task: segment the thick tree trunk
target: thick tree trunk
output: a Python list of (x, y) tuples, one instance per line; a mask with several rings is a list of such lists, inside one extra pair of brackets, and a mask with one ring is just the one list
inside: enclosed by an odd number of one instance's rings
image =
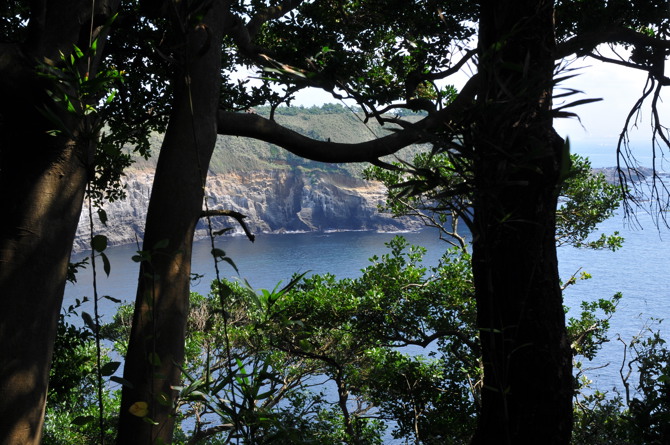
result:
[[(143, 250), (151, 253), (151, 258), (141, 264), (132, 330), (123, 375), (133, 386), (123, 388), (119, 428), (117, 441), (119, 445), (171, 443), (174, 426), (174, 403), (177, 393), (172, 388), (181, 382), (182, 376), (178, 366), (183, 363), (186, 325), (188, 315), (192, 241), (195, 227), (202, 210), (205, 178), (217, 136), (216, 119), (219, 100), (223, 1), (214, 1), (202, 24), (187, 30), (183, 65), (174, 80), (175, 88), (174, 107), (159, 156), (147, 218)], [(129, 409), (137, 402), (146, 402), (149, 407), (148, 417), (154, 424), (132, 414)]]
[(479, 123), (472, 136), (475, 149), (475, 178), (477, 190), (474, 202), (473, 266), (484, 367), (484, 387), (482, 391), (482, 408), (473, 444), (570, 443), (572, 404), (571, 354), (566, 334), (555, 247), (555, 212), (559, 187), (563, 142), (553, 131), (550, 113), (553, 71), (553, 2), (546, 0), (491, 0), (482, 3), (480, 27), (480, 93), (478, 100)]
[[(0, 300), (3, 308), (0, 317), (0, 445), (39, 444), (48, 383), (49, 371), (58, 317), (61, 307), (69, 258), (82, 204), (88, 170), (80, 150), (70, 141), (29, 138), (40, 126), (40, 116), (27, 113), (21, 116), (31, 127), (24, 125), (14, 128), (21, 131), (20, 139), (2, 149), (11, 148), (24, 153), (10, 160), (3, 156), (0, 177), (0, 206), (3, 210), (3, 216), (0, 220)], [(30, 157), (31, 152), (42, 152), (43, 156)]]
[[(90, 2), (61, 1), (58, 7), (47, 8), (47, 3), (34, 3), (27, 41), (22, 45), (0, 45), (0, 213), (0, 303), (2, 307), (0, 314), (0, 445), (36, 444), (40, 442), (50, 366), (72, 244), (79, 219), (85, 188), (95, 149), (92, 141), (78, 138), (83, 124), (77, 117), (56, 106), (47, 96), (46, 90), (55, 88), (36, 75), (36, 65), (47, 58), (56, 62), (60, 51), (68, 54), (79, 41), (91, 27), (84, 17), (90, 17)], [(58, 129), (37, 110), (48, 105), (74, 136), (49, 136), (46, 131)], [(112, 1), (98, 3), (101, 15), (110, 11), (118, 2)], [(99, 60), (93, 60), (91, 66), (94, 71)]]

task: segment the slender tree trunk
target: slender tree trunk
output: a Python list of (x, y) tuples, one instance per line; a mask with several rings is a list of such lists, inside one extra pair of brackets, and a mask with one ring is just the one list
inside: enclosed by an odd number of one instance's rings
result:
[(482, 2), (479, 40), (481, 88), (478, 102), (479, 122), (472, 136), (475, 149), (475, 178), (477, 189), (474, 203), (473, 260), (478, 317), (484, 364), (484, 387), (482, 391), (482, 408), (473, 444), (569, 443), (572, 417), (572, 382), (570, 349), (566, 334), (555, 247), (555, 212), (559, 188), (563, 142), (553, 130), (550, 113), (554, 63), (553, 2), (546, 0), (490, 0)]
[[(207, 169), (215, 145), (217, 132), (216, 113), (219, 103), (223, 0), (215, 0), (205, 16), (202, 24), (193, 24), (186, 31), (185, 40), (184, 61), (174, 79), (175, 91), (173, 110), (159, 157), (147, 217), (143, 250), (151, 254), (150, 259), (141, 263), (133, 323), (123, 376), (134, 386), (123, 388), (119, 428), (117, 441), (119, 445), (171, 443), (174, 426), (174, 403), (177, 392), (171, 388), (180, 383), (182, 378), (179, 366), (184, 360), (184, 345), (189, 304), (192, 241), (195, 227), (201, 213)], [(148, 416), (155, 424), (131, 414), (130, 407), (137, 402), (146, 402), (149, 407)]]
[[(2, 307), (0, 314), (0, 445), (36, 444), (40, 442), (50, 366), (58, 318), (61, 307), (70, 253), (81, 210), (84, 193), (95, 150), (94, 141), (80, 139), (83, 121), (55, 105), (45, 92), (55, 87), (37, 76), (36, 64), (47, 59), (58, 62), (59, 50), (69, 55), (75, 43), (85, 48), (79, 40), (92, 26), (84, 17), (91, 17), (90, 2), (61, 1), (58, 7), (47, 8), (47, 3), (33, 2), (27, 40), (21, 45), (0, 45), (0, 214), (0, 303)], [(47, 131), (59, 129), (37, 110), (49, 106), (71, 133), (54, 136), (47, 135)], [(116, 7), (117, 1), (102, 1), (98, 3), (99, 14), (107, 14)], [(99, 60), (92, 60), (91, 68), (95, 71)], [(102, 51), (103, 41), (98, 46)]]

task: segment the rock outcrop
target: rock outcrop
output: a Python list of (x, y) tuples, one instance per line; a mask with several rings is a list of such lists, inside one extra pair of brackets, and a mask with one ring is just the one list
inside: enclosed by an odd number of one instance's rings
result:
[[(385, 198), (385, 187), (378, 183), (365, 181), (342, 173), (299, 168), (263, 170), (210, 175), (206, 192), (209, 209), (234, 210), (247, 216), (246, 222), (252, 233), (277, 233), (301, 231), (332, 231), (355, 230), (394, 231), (417, 230), (422, 226), (419, 222), (410, 218), (397, 218), (379, 212), (378, 205), (383, 203)], [(105, 210), (109, 218), (106, 228), (94, 218), (95, 232), (107, 235), (110, 245), (119, 245), (142, 241), (144, 221), (150, 196), (153, 173), (150, 169), (131, 169), (126, 176), (127, 199), (105, 204)], [(89, 227), (88, 211), (82, 215), (75, 244), (75, 251), (88, 249)], [(213, 217), (212, 221), (215, 231), (231, 226), (238, 235), (243, 231), (236, 221), (225, 217)], [(205, 225), (201, 223), (196, 233), (196, 239), (206, 236)]]

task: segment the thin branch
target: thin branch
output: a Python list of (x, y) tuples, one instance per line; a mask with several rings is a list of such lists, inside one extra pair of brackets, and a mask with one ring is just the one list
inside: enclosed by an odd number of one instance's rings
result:
[[(624, 197), (624, 214), (628, 216), (634, 215), (629, 201), (637, 202), (638, 198), (630, 194), (627, 190), (630, 183), (634, 188), (634, 179), (642, 177), (637, 167), (639, 166), (636, 160), (630, 149), (628, 133), (631, 126), (636, 126), (642, 106), (649, 95), (653, 92), (654, 86), (654, 79), (650, 76), (641, 97), (638, 99), (629, 112), (626, 118), (623, 129), (619, 136), (616, 150), (617, 156), (617, 170), (619, 179), (619, 183)], [(625, 169), (622, 165), (623, 162)]]
[(200, 215), (200, 218), (203, 218), (215, 216), (225, 216), (233, 218), (237, 220), (237, 221), (243, 229), (248, 239), (253, 243), (256, 237), (250, 231), (244, 220), (247, 216), (235, 211), (229, 210), (203, 210)]
[(655, 65), (642, 65), (622, 60), (613, 59), (608, 57), (603, 56), (594, 52), (592, 52), (587, 56), (603, 62), (608, 63), (619, 65), (628, 68), (635, 69), (647, 72), (651, 75), (662, 85), (670, 85), (670, 78), (659, 74), (658, 73)]
[(472, 49), (467, 51), (460, 61), (451, 67), (443, 71), (434, 73), (428, 73), (423, 77), (427, 80), (431, 80), (431, 81), (443, 79), (456, 73), (468, 62), (477, 54), (477, 49)]

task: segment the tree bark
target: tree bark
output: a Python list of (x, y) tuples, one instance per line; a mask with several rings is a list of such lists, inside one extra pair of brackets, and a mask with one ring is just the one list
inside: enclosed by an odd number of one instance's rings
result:
[[(201, 213), (207, 169), (216, 141), (216, 114), (219, 99), (222, 28), (222, 13), (228, 2), (213, 1), (202, 22), (186, 30), (184, 59), (174, 78), (174, 103), (168, 127), (159, 156), (147, 217), (143, 249), (152, 256), (140, 264), (140, 274), (132, 328), (123, 376), (134, 386), (123, 388), (117, 443), (121, 445), (171, 443), (174, 427), (174, 404), (177, 393), (172, 387), (180, 384), (182, 377), (179, 365), (183, 363), (186, 326), (189, 304), (192, 241), (195, 227)], [(153, 423), (129, 413), (131, 406), (137, 402), (146, 402), (149, 406), (148, 416)], [(166, 246), (156, 247), (160, 243)]]
[[(88, 169), (81, 149), (72, 141), (28, 136), (37, 133), (45, 133), (45, 123), (34, 113), (22, 113), (21, 117), (31, 124), (31, 128), (9, 121), (20, 133), (13, 141), (5, 139), (5, 148), (24, 151), (13, 159), (3, 156), (0, 177), (0, 208), (4, 209), (0, 225), (0, 291), (3, 309), (0, 315), (0, 438), (0, 444), (38, 444), (40, 439), (48, 382), (50, 365), (58, 317), (61, 307), (69, 258), (82, 204)], [(27, 159), (29, 154), (42, 151), (46, 156)]]
[(478, 120), (471, 137), (475, 152), (474, 164), (475, 184), (473, 242), (473, 264), (480, 335), (484, 366), (484, 387), (482, 391), (482, 407), (473, 444), (570, 443), (572, 415), (572, 388), (571, 355), (566, 333), (555, 246), (555, 213), (560, 182), (563, 141), (552, 129), (551, 100), (554, 63), (553, 2), (546, 0), (482, 1), (479, 29), (479, 62), (480, 90), (477, 103)]
[[(37, 2), (33, 3), (27, 40), (20, 45), (1, 45), (0, 50), (0, 206), (3, 215), (0, 219), (0, 300), (3, 308), (0, 318), (0, 445), (36, 444), (40, 442), (48, 383), (49, 371), (72, 245), (81, 210), (85, 188), (95, 152), (94, 141), (82, 137), (83, 121), (53, 104), (45, 91), (54, 87), (37, 76), (36, 64), (47, 59), (58, 62), (60, 50), (69, 55), (75, 43), (86, 48), (79, 40), (81, 36), (87, 36), (91, 25), (86, 19), (91, 15), (90, 2), (62, 1), (57, 7)], [(37, 110), (48, 105), (72, 134), (48, 136), (46, 132), (57, 128)], [(117, 1), (99, 2), (97, 13), (106, 14), (116, 8)], [(98, 65), (99, 58), (91, 62), (94, 71)]]

